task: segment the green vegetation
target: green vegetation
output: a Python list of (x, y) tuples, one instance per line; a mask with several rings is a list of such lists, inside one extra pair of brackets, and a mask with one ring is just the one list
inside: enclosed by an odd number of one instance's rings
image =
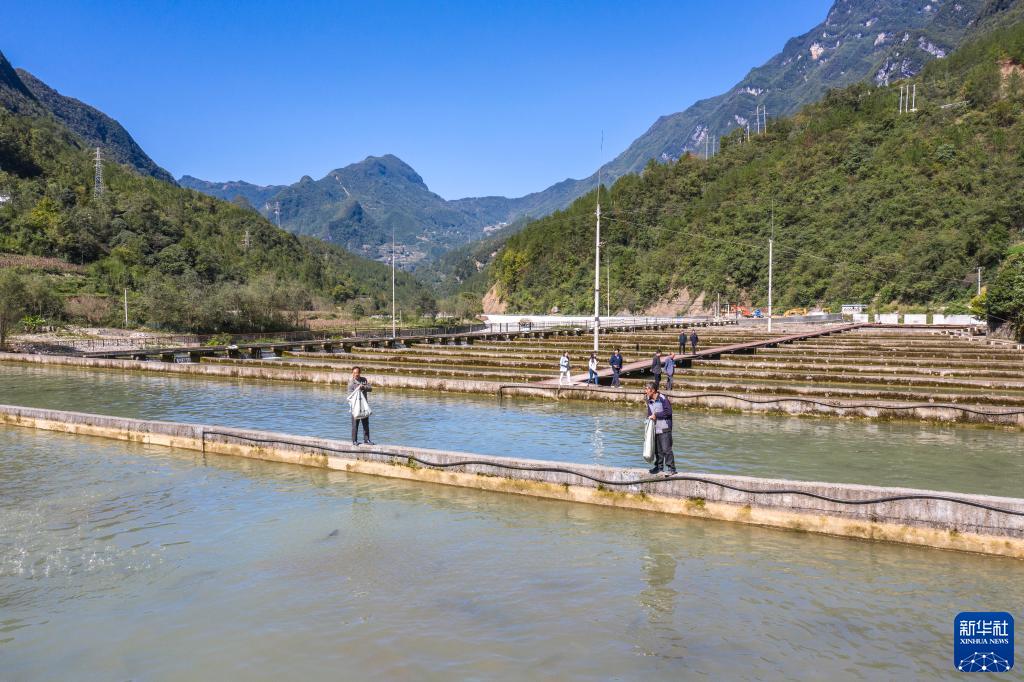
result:
[[(610, 265), (613, 310), (639, 312), (682, 290), (764, 305), (767, 297), (767, 244), (773, 211), (775, 228), (775, 308), (857, 302), (920, 305), (955, 303), (965, 308), (974, 292), (971, 274), (978, 265), (992, 273), (1024, 235), (1024, 90), (1017, 65), (1024, 63), (1024, 23), (992, 31), (957, 50), (950, 58), (930, 63), (920, 75), (916, 114), (897, 114), (898, 87), (880, 88), (864, 83), (829, 92), (822, 102), (806, 107), (795, 117), (770, 121), (768, 134), (745, 141), (738, 131), (722, 139), (720, 154), (709, 161), (688, 156), (666, 165), (650, 163), (641, 176), (626, 176), (602, 192), (602, 235)], [(501, 297), (517, 310), (540, 312), (557, 305), (563, 312), (584, 313), (592, 306), (594, 212), (597, 193), (592, 192), (565, 210), (535, 222), (508, 240), (488, 272)]]
[(179, 180), (182, 185), (225, 200), (241, 197), (267, 217), (272, 216), (266, 207), (280, 201), (282, 226), (294, 232), (320, 238), (374, 259), (389, 248), (393, 234), (398, 242), (420, 256), (433, 257), (480, 236), (484, 227), (504, 221), (517, 209), (517, 201), (500, 197), (469, 198), (449, 201), (432, 192), (413, 168), (392, 154), (379, 157), (368, 157), (362, 161), (332, 171), (318, 181), (306, 176), (291, 185), (256, 186), (245, 182), (210, 182), (185, 175)]
[(20, 318), (24, 311), (25, 282), (13, 271), (8, 269), (0, 272), (0, 348), (3, 348), (14, 324)]
[(1024, 254), (1014, 254), (1007, 259), (983, 295), (982, 308), (996, 323), (1009, 322), (1017, 339), (1024, 340)]
[[(253, 211), (140, 175), (117, 163), (104, 163), (104, 194), (94, 197), (92, 156), (79, 139), (49, 117), (25, 117), (0, 110), (0, 195), (7, 197), (0, 205), (0, 252), (5, 272), (19, 270), (32, 275), (19, 279), (36, 294), (28, 299), (32, 313), (51, 319), (76, 318), (96, 324), (111, 324), (122, 318), (120, 298), (127, 288), (132, 322), (173, 330), (216, 332), (277, 330), (296, 326), (300, 309), (343, 305), (369, 315), (390, 308), (390, 268), (313, 239), (301, 238), (280, 230)], [(423, 308), (430, 296), (410, 274), (398, 273), (398, 298), (403, 309)]]

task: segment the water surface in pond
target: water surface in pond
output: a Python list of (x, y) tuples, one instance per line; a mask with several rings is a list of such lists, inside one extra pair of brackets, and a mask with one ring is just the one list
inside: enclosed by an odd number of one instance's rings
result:
[(502, 679), (926, 679), (951, 673), (951, 624), (957, 611), (996, 608), (1021, 613), (1021, 563), (1009, 560), (442, 487), (7, 427), (0, 430), (0, 671), (2, 679)]
[[(679, 470), (812, 480), (901, 486), (1020, 497), (1024, 471), (1020, 431), (844, 420), (722, 414), (676, 409), (675, 448)], [(121, 416), (255, 428), (348, 440), (351, 431), (344, 388), (285, 382), (259, 382), (0, 364), (0, 403), (100, 413)], [(372, 435), (377, 442), (509, 456), (640, 467), (641, 405), (515, 399), (378, 389), (372, 396)]]

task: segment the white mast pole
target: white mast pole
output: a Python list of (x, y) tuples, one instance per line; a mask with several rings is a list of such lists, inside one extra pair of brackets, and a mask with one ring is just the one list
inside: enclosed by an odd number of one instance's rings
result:
[(599, 349), (600, 306), (600, 242), (601, 220), (600, 195), (600, 172), (599, 179), (596, 213), (595, 250), (595, 273), (594, 296), (594, 317), (593, 348), (596, 353)]
[[(600, 202), (601, 182), (601, 170), (599, 166), (596, 212), (595, 247), (595, 269), (594, 292), (594, 315), (593, 348), (594, 352), (599, 352), (600, 307), (600, 256), (601, 212)], [(602, 130), (601, 141), (601, 151), (603, 157), (603, 132)]]
[(772, 329), (772, 303), (773, 281), (773, 251), (774, 229), (774, 202), (773, 200), (771, 212), (771, 235), (769, 239), (769, 262), (768, 285), (768, 332), (771, 333)]
[(395, 232), (393, 227), (392, 240), (392, 304), (391, 308), (392, 316), (392, 339), (396, 338), (396, 276), (395, 272), (396, 262), (395, 237)]

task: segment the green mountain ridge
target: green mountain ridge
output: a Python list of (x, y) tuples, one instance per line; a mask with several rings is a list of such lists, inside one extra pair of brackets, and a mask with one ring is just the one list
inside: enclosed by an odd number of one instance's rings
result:
[(389, 154), (379, 157), (370, 156), (362, 161), (332, 171), (317, 181), (306, 175), (293, 185), (258, 186), (242, 181), (218, 183), (185, 176), (178, 180), (182, 185), (228, 201), (241, 196), (265, 217), (276, 219), (276, 209), (279, 202), (281, 226), (293, 232), (314, 236), (372, 258), (389, 259), (392, 231), (398, 243), (404, 247), (402, 261), (408, 266), (425, 259), (435, 257), (453, 247), (485, 235), (484, 229), (510, 220), (515, 210), (515, 201), (500, 197), (471, 198), (448, 201), (430, 191), (420, 175), (398, 157)]
[[(748, 124), (756, 132), (755, 109), (764, 105), (769, 119), (793, 113), (802, 106), (819, 100), (829, 88), (845, 86), (871, 77), (880, 84), (917, 74), (926, 62), (949, 53), (990, 6), (985, 0), (945, 0), (921, 3), (910, 0), (836, 0), (824, 21), (804, 34), (788, 40), (782, 51), (749, 73), (725, 93), (699, 101), (679, 113), (663, 116), (616, 158), (601, 167), (599, 176), (609, 183), (627, 174), (641, 172), (650, 160), (671, 161), (688, 152), (704, 154), (708, 138), (717, 138)], [(533, 215), (544, 215), (561, 208), (598, 186), (597, 171), (586, 179), (568, 179), (547, 189), (533, 200)]]
[(23, 69), (15, 69), (0, 51), (0, 107), (16, 114), (38, 117), (51, 116), (76, 135), (90, 147), (100, 147), (106, 158), (132, 167), (140, 173), (175, 185), (173, 176), (154, 162), (142, 149), (122, 125), (102, 112), (76, 99), (64, 96)]
[[(725, 93), (699, 101), (679, 113), (661, 117), (623, 152), (599, 170), (604, 181), (613, 182), (624, 175), (640, 172), (650, 160), (671, 161), (688, 152), (703, 153), (707, 138), (722, 136), (753, 121), (755, 107), (766, 106), (769, 118), (783, 116), (821, 98), (829, 88), (848, 85), (870, 77), (880, 84), (916, 74), (924, 64), (951, 51), (981, 16), (998, 11), (1007, 0), (937, 0), (923, 3), (910, 0), (836, 0), (823, 22), (802, 35), (788, 40), (781, 52), (754, 69)], [(281, 225), (296, 233), (316, 235), (370, 257), (383, 258), (393, 229), (406, 257), (405, 265), (412, 266), (436, 259), (440, 254), (475, 239), (490, 239), (493, 235), (483, 229), (524, 218), (545, 216), (597, 187), (598, 171), (585, 179), (567, 179), (538, 192), (515, 198), (491, 196), (447, 201), (429, 191), (415, 172), (394, 156), (376, 157), (333, 171), (317, 182), (307, 178), (293, 185), (260, 187), (243, 182), (215, 183), (184, 176), (180, 183), (223, 199), (242, 196), (269, 218), (273, 201), (281, 201)], [(394, 169), (396, 176), (409, 180), (357, 186), (348, 176), (375, 165)], [(352, 200), (362, 207), (353, 220)], [(350, 193), (343, 192), (337, 185), (344, 184)]]
[[(1003, 3), (981, 16), (998, 20), (944, 59), (930, 62), (914, 81), (920, 83), (916, 113), (898, 113), (898, 89), (865, 82), (830, 91), (822, 102), (806, 106), (793, 116), (773, 121), (768, 133), (746, 142), (738, 130), (723, 138), (721, 154), (707, 161), (689, 154), (670, 163), (648, 163), (642, 175), (626, 175), (602, 193), (603, 233), (610, 267), (613, 311), (640, 312), (665, 304), (680, 312), (720, 295), (731, 302), (766, 304), (767, 246), (772, 213), (775, 227), (775, 308), (854, 302), (913, 305), (950, 304), (963, 309), (974, 293), (973, 274), (980, 265), (990, 275), (1005, 261), (1009, 248), (1024, 238), (1024, 66), (1024, 29), (1022, 3)], [(507, 240), (488, 269), (488, 283), (506, 304), (518, 311), (541, 312), (557, 305), (562, 312), (587, 313), (592, 305), (594, 212), (597, 192), (591, 192), (566, 209), (533, 223)]]
[[(371, 313), (390, 308), (391, 272), (388, 266), (358, 257), (341, 248), (279, 229), (252, 211), (139, 173), (134, 165), (103, 161), (103, 193), (96, 193), (93, 180), (92, 140), (84, 139), (43, 104), (48, 96), (37, 82), (30, 88), (0, 57), (0, 249), (15, 266), (29, 269), (28, 311), (54, 320), (76, 314), (96, 323), (115, 323), (120, 313), (110, 300), (128, 290), (134, 320), (166, 329), (194, 331), (262, 331), (292, 326), (298, 318), (283, 319), (281, 310), (298, 311), (320, 301)], [(409, 274), (399, 272), (397, 293), (404, 310), (433, 306), (424, 287)], [(69, 105), (86, 116), (90, 125), (107, 126), (113, 121), (85, 104)], [(107, 138), (121, 144), (126, 139), (115, 134)]]
[(25, 70), (17, 68), (16, 73), (29, 91), (56, 119), (92, 147), (100, 147), (107, 159), (132, 167), (140, 173), (175, 185), (173, 176), (154, 162), (120, 123), (95, 108), (76, 99), (62, 95)]

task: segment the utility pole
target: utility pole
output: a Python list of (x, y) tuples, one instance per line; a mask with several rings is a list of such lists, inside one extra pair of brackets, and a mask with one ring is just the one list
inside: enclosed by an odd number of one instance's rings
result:
[(773, 279), (773, 252), (774, 230), (774, 200), (772, 200), (771, 217), (771, 223), (769, 243), (769, 262), (768, 285), (768, 332), (771, 333), (772, 329), (772, 301)]
[(128, 316), (127, 287), (124, 290), (124, 312), (125, 328), (127, 328), (129, 323)]
[(392, 304), (391, 308), (392, 316), (392, 339), (396, 338), (396, 262), (395, 237), (395, 231), (393, 226), (392, 237)]
[[(601, 184), (601, 170), (599, 166), (596, 211), (595, 252), (594, 308), (593, 349), (595, 353), (599, 351), (600, 307), (600, 262), (601, 208), (600, 204)], [(603, 130), (601, 136), (601, 154), (603, 158)]]
[(977, 269), (977, 295), (981, 296), (982, 290), (982, 286), (981, 282), (982, 278), (982, 271), (983, 269), (980, 265)]
[(916, 82), (913, 86), (913, 93), (911, 99), (911, 105), (910, 112), (917, 112), (916, 105)]
[(600, 185), (600, 178), (599, 180), (596, 213), (595, 260), (594, 308), (593, 350), (597, 352), (599, 348), (600, 306), (600, 274), (599, 270), (600, 262), (600, 236), (601, 228)]

